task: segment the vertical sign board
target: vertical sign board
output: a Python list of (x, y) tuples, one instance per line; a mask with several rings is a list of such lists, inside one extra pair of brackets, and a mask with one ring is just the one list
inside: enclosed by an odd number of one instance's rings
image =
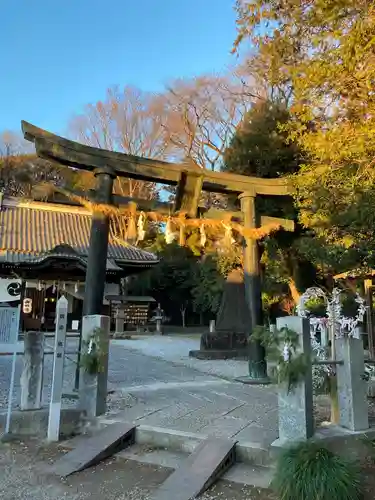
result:
[(63, 296), (57, 301), (56, 312), (55, 345), (54, 353), (53, 370), (52, 384), (50, 406), (49, 411), (48, 432), (47, 437), (48, 441), (58, 441), (59, 437), (60, 424), (61, 404), (63, 385), (64, 357), (65, 351), (66, 337), (68, 306), (68, 300)]
[[(12, 360), (11, 375), (8, 398), (8, 404), (5, 430), (5, 434), (9, 434), (12, 405), (15, 373), (19, 327), (21, 305), (17, 307), (0, 307), (0, 352), (5, 353), (12, 353)], [(7, 303), (21, 300), (22, 280), (18, 279), (6, 279), (0, 278), (0, 303)]]
[(18, 343), (18, 339), (20, 315), (20, 305), (17, 307), (0, 307), (0, 352), (5, 353), (12, 353), (11, 377), (10, 381), (8, 397), (8, 404), (5, 430), (5, 434), (8, 434), (10, 429), (10, 424), (12, 405), (14, 385), (15, 372)]

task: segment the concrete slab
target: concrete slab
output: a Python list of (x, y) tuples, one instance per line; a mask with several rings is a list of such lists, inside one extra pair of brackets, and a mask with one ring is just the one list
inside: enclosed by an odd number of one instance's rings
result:
[(160, 428), (151, 426), (141, 425), (136, 428), (135, 440), (137, 444), (153, 446), (159, 448), (166, 448), (169, 450), (186, 453), (192, 453), (199, 444), (205, 440), (207, 436), (201, 434), (189, 432), (178, 431), (171, 429)]
[(54, 465), (53, 470), (55, 474), (61, 477), (66, 477), (76, 472), (79, 472), (100, 462), (116, 453), (120, 450), (130, 445), (134, 442), (135, 434), (135, 428), (132, 424), (118, 423), (109, 426), (105, 428), (100, 432), (89, 438), (82, 438), (76, 444), (76, 448), (62, 456)]
[(240, 418), (233, 417), (229, 415), (217, 418), (213, 422), (206, 426), (201, 428), (198, 432), (212, 436), (221, 437), (231, 437), (238, 436), (240, 432), (248, 426), (248, 421)]
[[(19, 436), (37, 437), (44, 439), (47, 435), (49, 408), (43, 408), (39, 410), (18, 411), (12, 411), (11, 420), (10, 432)], [(81, 432), (85, 422), (85, 413), (81, 410), (73, 408), (65, 408), (61, 410), (60, 425), (60, 438), (66, 438)], [(5, 429), (6, 416), (6, 412), (0, 412), (0, 432)]]
[(228, 470), (222, 477), (222, 479), (236, 483), (245, 485), (249, 485), (265, 489), (269, 488), (272, 481), (274, 475), (274, 471), (272, 468), (261, 466), (251, 466), (243, 464), (236, 464)]
[(183, 461), (187, 458), (187, 453), (175, 452), (163, 449), (153, 449), (146, 445), (135, 445), (128, 449), (117, 453), (117, 458), (122, 458), (122, 459), (135, 461), (141, 463), (155, 465), (175, 470), (182, 465)]
[(278, 438), (278, 434), (277, 430), (273, 429), (268, 429), (260, 426), (256, 424), (251, 424), (246, 426), (242, 429), (235, 435), (236, 439), (240, 442), (250, 442), (255, 443), (263, 447), (269, 447), (274, 440)]
[(158, 489), (152, 500), (193, 500), (211, 486), (235, 461), (235, 442), (225, 439), (215, 438), (211, 438), (202, 442), (181, 464)]
[[(173, 452), (169, 450), (152, 448), (146, 445), (136, 445), (117, 454), (117, 458), (134, 461), (140, 463), (154, 465), (174, 470), (182, 466), (184, 461), (187, 457), (187, 453), (177, 452)], [(261, 488), (268, 488), (273, 478), (274, 469), (270, 467), (251, 465), (243, 463), (236, 463), (220, 477), (222, 480), (244, 485), (249, 485)], [(237, 445), (236, 447), (236, 455), (237, 453)]]

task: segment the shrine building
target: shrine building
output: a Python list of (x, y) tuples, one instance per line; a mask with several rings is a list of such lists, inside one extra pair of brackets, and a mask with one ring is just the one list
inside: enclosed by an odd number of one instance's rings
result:
[[(0, 197), (0, 278), (22, 278), (22, 287), (21, 300), (24, 305), (21, 315), (21, 326), (23, 330), (54, 329), (56, 300), (64, 293), (68, 301), (68, 328), (81, 319), (91, 226), (91, 214), (85, 207), (69, 204), (31, 201), (8, 197)], [(151, 253), (127, 244), (120, 239), (110, 230), (107, 258), (106, 284), (104, 296), (120, 295), (120, 280), (125, 277), (137, 274), (159, 263), (157, 257)], [(104, 299), (102, 314), (110, 314), (109, 300)]]

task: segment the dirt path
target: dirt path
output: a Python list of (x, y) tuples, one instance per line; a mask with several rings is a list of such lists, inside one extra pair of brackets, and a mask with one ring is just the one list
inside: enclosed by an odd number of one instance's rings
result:
[[(63, 480), (53, 475), (51, 466), (55, 459), (64, 451), (58, 447), (41, 445), (35, 442), (0, 444), (0, 498), (8, 500), (58, 500), (62, 499), (71, 500), (148, 500), (159, 484), (164, 481), (169, 474), (169, 470), (114, 458), (110, 459), (96, 467), (75, 475)], [(272, 496), (264, 492), (226, 482), (220, 482), (200, 498), (204, 500), (271, 500)]]

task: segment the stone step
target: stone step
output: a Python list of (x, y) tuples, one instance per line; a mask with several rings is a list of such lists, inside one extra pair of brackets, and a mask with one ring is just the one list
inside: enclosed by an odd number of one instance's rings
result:
[[(192, 453), (199, 444), (205, 440), (209, 436), (200, 434), (186, 432), (152, 426), (141, 425), (136, 428), (136, 443), (143, 445), (148, 445), (155, 448), (168, 449), (168, 451), (179, 452)], [(271, 457), (269, 449), (263, 447), (257, 443), (253, 443), (240, 441), (236, 445), (236, 462), (262, 466), (268, 466), (272, 465), (273, 461)]]
[[(135, 436), (135, 444), (148, 447), (155, 449), (167, 450), (171, 453), (192, 453), (200, 443), (207, 439), (208, 435), (186, 432), (153, 426), (141, 425), (136, 427)], [(255, 443), (241, 441), (236, 443), (236, 462), (251, 465), (273, 467), (275, 455), (267, 448)], [(121, 420), (115, 418), (111, 419), (104, 417), (98, 417), (87, 429), (86, 438), (94, 436), (97, 432), (106, 427), (121, 422)], [(78, 437), (64, 442), (64, 446), (71, 449), (75, 447)], [(127, 451), (132, 452), (133, 447)]]
[[(121, 459), (135, 461), (139, 463), (149, 464), (174, 470), (182, 466), (189, 455), (188, 453), (172, 451), (165, 449), (155, 448), (145, 445), (136, 444), (129, 448), (118, 453), (116, 456)], [(221, 480), (228, 481), (244, 485), (254, 486), (260, 488), (268, 488), (272, 480), (274, 471), (273, 467), (259, 466), (242, 463), (237, 463), (222, 475)]]

